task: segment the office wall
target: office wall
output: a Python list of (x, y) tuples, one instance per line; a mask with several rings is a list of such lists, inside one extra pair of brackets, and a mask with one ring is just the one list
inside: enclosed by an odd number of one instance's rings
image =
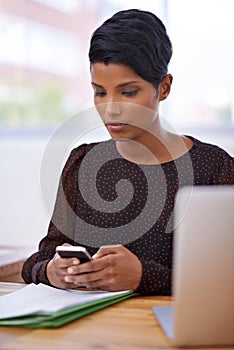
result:
[(44, 209), (41, 198), (40, 185), (40, 165), (43, 152), (43, 142), (21, 141), (8, 140), (1, 143), (0, 150), (1, 167), (0, 184), (1, 201), (0, 199), (1, 230), (0, 241), (2, 245), (15, 245), (19, 246), (23, 245), (36, 245), (41, 237), (45, 234), (49, 219)]

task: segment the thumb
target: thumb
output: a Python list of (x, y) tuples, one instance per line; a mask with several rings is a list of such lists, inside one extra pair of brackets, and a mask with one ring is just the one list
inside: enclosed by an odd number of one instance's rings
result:
[(99, 248), (99, 250), (91, 257), (94, 259), (100, 258), (107, 255), (111, 254), (115, 254), (119, 251), (120, 247), (123, 247), (120, 245), (106, 245), (108, 246), (103, 246)]

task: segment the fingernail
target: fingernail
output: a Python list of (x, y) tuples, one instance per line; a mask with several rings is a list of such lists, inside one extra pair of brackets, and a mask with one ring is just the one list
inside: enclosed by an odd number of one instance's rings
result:
[(71, 278), (69, 276), (65, 276), (64, 280), (66, 281), (64, 282), (72, 282)]
[(73, 273), (74, 272), (73, 268), (69, 267), (67, 270), (68, 273)]

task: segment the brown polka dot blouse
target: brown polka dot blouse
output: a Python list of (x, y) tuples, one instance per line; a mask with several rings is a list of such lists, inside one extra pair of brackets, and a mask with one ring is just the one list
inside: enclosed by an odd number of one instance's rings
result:
[(65, 243), (85, 246), (92, 256), (101, 245), (116, 244), (122, 244), (138, 257), (142, 264), (143, 270), (141, 281), (137, 291), (144, 294), (171, 295), (172, 259), (173, 233), (173, 211), (176, 192), (180, 187), (188, 185), (208, 185), (229, 184), (233, 183), (232, 175), (233, 169), (232, 158), (223, 150), (216, 146), (204, 143), (192, 138), (194, 143), (190, 151), (177, 159), (160, 165), (139, 165), (132, 163), (121, 157), (117, 151), (113, 140), (97, 143), (81, 145), (72, 151), (63, 170), (59, 186), (53, 215), (49, 225), (48, 234), (40, 241), (39, 250), (28, 259), (23, 266), (22, 275), (26, 283), (42, 283), (49, 284), (46, 274), (46, 267), (50, 259), (54, 256), (56, 246)]

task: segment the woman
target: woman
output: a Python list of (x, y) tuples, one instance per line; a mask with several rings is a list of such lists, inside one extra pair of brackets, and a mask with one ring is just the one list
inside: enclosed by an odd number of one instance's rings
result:
[[(153, 13), (137, 10), (119, 11), (94, 32), (91, 41), (89, 55), (91, 67), (91, 75), (95, 105), (112, 139), (105, 142), (82, 145), (72, 151), (63, 170), (54, 211), (47, 235), (40, 243), (39, 250), (25, 262), (22, 275), (26, 282), (45, 283), (61, 288), (75, 288), (81, 286), (112, 291), (131, 289), (141, 293), (170, 295), (171, 289), (173, 231), (172, 226), (174, 201), (177, 190), (184, 185), (232, 184), (232, 159), (225, 151), (215, 146), (203, 143), (191, 137), (178, 135), (163, 128), (159, 118), (159, 103), (169, 95), (173, 77), (166, 72), (172, 53), (172, 46), (163, 24)], [(61, 258), (55, 251), (56, 246), (63, 244), (78, 245), (85, 246), (94, 259), (81, 265), (77, 258)]]

